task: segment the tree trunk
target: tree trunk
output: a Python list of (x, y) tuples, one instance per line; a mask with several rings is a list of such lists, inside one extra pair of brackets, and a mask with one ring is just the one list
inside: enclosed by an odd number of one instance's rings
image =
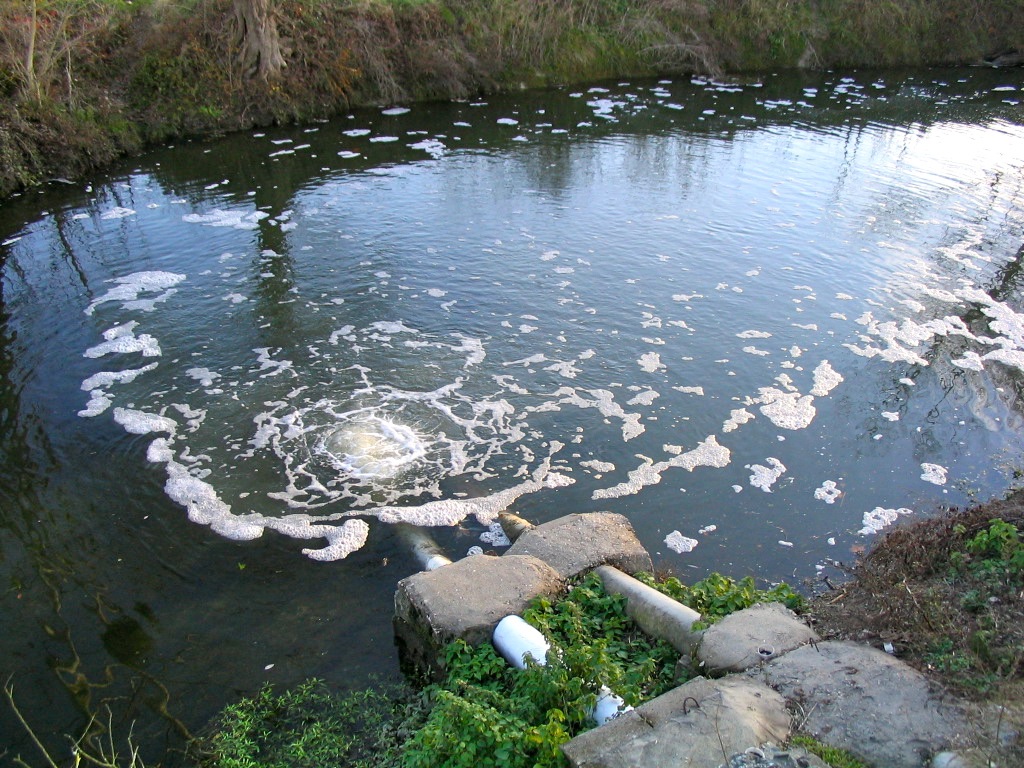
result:
[(267, 80), (277, 77), (286, 65), (283, 48), (279, 36), (272, 6), (272, 0), (234, 0), (234, 6), (240, 52), (240, 61), (246, 77)]

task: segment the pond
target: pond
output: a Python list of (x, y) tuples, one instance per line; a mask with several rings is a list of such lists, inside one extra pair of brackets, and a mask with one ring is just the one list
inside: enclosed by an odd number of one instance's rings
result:
[[(494, 519), (505, 508), (537, 524), (572, 512), (611, 511), (627, 515), (659, 569), (691, 582), (711, 571), (795, 584), (836, 573), (890, 524), (1005, 493), (1023, 468), (1024, 319), (1020, 281), (1024, 239), (1024, 132), (1021, 73), (970, 69), (770, 74), (717, 81), (698, 78), (605, 83), (447, 104), (391, 106), (302, 127), (280, 127), (159, 149), (79, 184), (59, 181), (6, 202), (0, 212), (0, 482), (4, 631), (0, 655), (23, 714), (57, 754), (85, 724), (84, 711), (111, 707), (114, 731), (124, 734), (132, 721), (149, 763), (180, 764), (184, 734), (198, 730), (222, 706), (268, 682), (286, 687), (315, 674), (342, 688), (398, 676), (390, 621), (395, 583), (418, 568), (395, 523), (423, 525), (452, 558), (504, 550)], [(31, 761), (38, 757), (6, 706), (0, 740)]]

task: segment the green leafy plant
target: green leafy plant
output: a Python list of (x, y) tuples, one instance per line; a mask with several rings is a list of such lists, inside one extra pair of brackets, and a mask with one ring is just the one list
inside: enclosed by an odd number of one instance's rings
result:
[(673, 576), (659, 582), (649, 575), (640, 573), (639, 578), (649, 585), (700, 613), (702, 618), (700, 623), (706, 626), (729, 614), (762, 602), (780, 602), (792, 610), (799, 610), (805, 600), (787, 584), (780, 583), (767, 590), (758, 589), (752, 577), (748, 576), (738, 580), (716, 573), (712, 574), (688, 587)]
[(646, 637), (625, 614), (625, 598), (604, 593), (599, 577), (593, 574), (585, 578), (561, 602), (539, 599), (524, 613), (524, 618), (543, 633), (553, 646), (544, 665), (533, 664), (518, 672), (500, 658), (489, 643), (474, 649), (459, 641), (449, 646), (446, 658), (447, 680), (429, 691), (434, 707), (424, 728), (409, 742), (404, 763), (411, 768), (476, 766), (482, 762), (504, 768), (519, 766), (562, 766), (567, 764), (559, 746), (575, 735), (593, 726), (590, 718), (601, 686), (606, 686), (634, 706), (671, 688), (677, 652), (665, 643)]
[[(964, 543), (966, 552), (956, 551), (951, 554), (950, 561), (955, 571), (966, 570), (993, 586), (1000, 584), (1011, 586), (1024, 583), (1024, 544), (1021, 540), (1018, 527), (997, 517), (989, 522), (989, 527), (980, 531)], [(966, 533), (965, 526), (959, 525), (954, 528), (955, 533), (962, 535)]]
[(801, 747), (822, 759), (833, 768), (868, 768), (865, 764), (848, 751), (825, 744), (807, 735), (800, 734), (793, 737), (790, 741), (790, 745)]
[(195, 761), (204, 768), (319, 768), (344, 765), (359, 768), (397, 766), (401, 746), (423, 717), (420, 698), (404, 687), (360, 690), (341, 695), (333, 693), (322, 680), (310, 679), (290, 690), (278, 694), (268, 683), (257, 693), (225, 708), (216, 720), (211, 734), (196, 742), (192, 750)]

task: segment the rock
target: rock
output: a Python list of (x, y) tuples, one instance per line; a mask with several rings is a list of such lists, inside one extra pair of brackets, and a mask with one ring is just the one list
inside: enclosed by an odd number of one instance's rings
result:
[(759, 747), (751, 747), (741, 753), (731, 756), (722, 768), (831, 768), (821, 758), (799, 747), (785, 748), (780, 748), (770, 744), (766, 744)]
[(720, 765), (727, 756), (767, 742), (782, 743), (789, 737), (790, 721), (783, 697), (757, 681), (738, 677), (717, 680), (697, 678), (599, 727), (578, 736), (561, 747), (574, 768), (626, 768), (671, 766), (675, 768), (706, 768)]
[(394, 629), (403, 665), (414, 670), (429, 671), (437, 677), (443, 669), (442, 648), (457, 638), (473, 645), (489, 640), (494, 627), (507, 615), (521, 613), (534, 598), (541, 596), (553, 597), (563, 591), (564, 585), (557, 572), (544, 562), (534, 557), (508, 554), (500, 557), (482, 555), (469, 557), (433, 571), (417, 573), (399, 582), (395, 597)]
[(762, 670), (750, 670), (747, 677), (764, 679), (804, 713), (803, 729), (825, 744), (847, 750), (868, 764), (888, 768), (920, 768), (927, 763), (929, 756), (947, 748), (965, 728), (963, 713), (956, 707), (945, 704), (933, 692), (926, 678), (903, 662), (875, 648), (848, 642), (830, 641), (800, 648), (766, 664)]
[(805, 624), (796, 618), (795, 614), (780, 603), (763, 603), (731, 614), (705, 630), (696, 654), (699, 670), (705, 674), (717, 675), (742, 671), (785, 654), (809, 642), (818, 640), (817, 635)]
[(628, 519), (621, 515), (610, 513), (589, 513), (585, 514), (571, 514), (527, 530), (516, 541), (505, 555), (532, 555), (550, 564), (563, 579), (568, 579), (601, 565), (610, 564), (630, 574), (640, 571), (654, 571), (650, 556), (640, 543)]

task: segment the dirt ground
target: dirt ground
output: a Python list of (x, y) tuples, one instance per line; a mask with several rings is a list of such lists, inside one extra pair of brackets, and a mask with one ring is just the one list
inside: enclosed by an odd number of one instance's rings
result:
[(991, 520), (1002, 520), (1024, 531), (1024, 491), (1016, 491), (1006, 499), (961, 510), (953, 510), (894, 529), (852, 567), (843, 569), (846, 580), (830, 577), (826, 590), (813, 597), (806, 613), (823, 639), (852, 639), (884, 648), (930, 677), (951, 696), (963, 700), (976, 732), (965, 735), (978, 765), (1024, 766), (1024, 572), (1017, 567), (993, 568), (993, 559), (971, 550), (968, 543), (991, 529)]

